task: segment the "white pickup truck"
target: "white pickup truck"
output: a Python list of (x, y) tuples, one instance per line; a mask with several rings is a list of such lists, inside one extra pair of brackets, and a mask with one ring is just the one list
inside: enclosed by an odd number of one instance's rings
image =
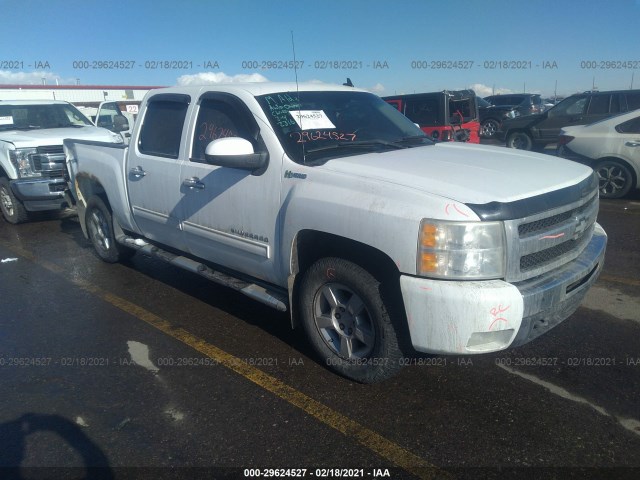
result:
[(14, 224), (27, 221), (29, 211), (56, 210), (67, 206), (67, 199), (63, 196), (67, 187), (65, 158), (63, 150), (63, 140), (68, 137), (113, 142), (122, 141), (122, 137), (105, 129), (96, 127), (72, 105), (64, 101), (37, 100), (33, 101), (0, 101), (0, 210), (7, 221)]
[(602, 269), (607, 237), (596, 221), (599, 203), (597, 178), (591, 168), (549, 156), (509, 149), (454, 143), (433, 143), (410, 121), (376, 95), (350, 87), (304, 84), (243, 84), (155, 89), (144, 98), (129, 146), (74, 140), (64, 141), (72, 189), (83, 229), (101, 258), (112, 263), (138, 250), (238, 290), (277, 309), (291, 312), (292, 326), (301, 326), (321, 360), (340, 374), (360, 382), (375, 382), (392, 375), (413, 351), (463, 355), (496, 351), (523, 344), (542, 334), (572, 314)]

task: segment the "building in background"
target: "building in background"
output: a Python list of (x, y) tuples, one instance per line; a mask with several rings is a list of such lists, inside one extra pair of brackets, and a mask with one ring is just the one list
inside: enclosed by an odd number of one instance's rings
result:
[(0, 85), (0, 100), (39, 100), (43, 99), (67, 101), (79, 107), (97, 107), (102, 101), (115, 101), (125, 103), (140, 103), (146, 93), (152, 89), (161, 88), (157, 86), (115, 86), (93, 85)]

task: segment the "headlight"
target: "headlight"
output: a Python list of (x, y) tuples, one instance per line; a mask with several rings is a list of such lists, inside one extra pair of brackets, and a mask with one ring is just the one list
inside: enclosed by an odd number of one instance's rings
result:
[(35, 148), (21, 148), (23, 149), (10, 150), (9, 153), (10, 161), (16, 169), (19, 178), (28, 177), (34, 177), (41, 176), (41, 172), (34, 172), (30, 157), (30, 155), (38, 153)]
[(492, 279), (505, 277), (505, 251), (504, 228), (502, 222), (457, 222), (423, 219), (420, 226), (417, 261), (417, 274), (426, 277), (449, 279)]

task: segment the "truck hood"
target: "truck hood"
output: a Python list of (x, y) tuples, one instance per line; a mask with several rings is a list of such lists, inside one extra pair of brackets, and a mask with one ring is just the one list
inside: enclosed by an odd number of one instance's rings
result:
[(64, 139), (69, 138), (98, 141), (115, 142), (119, 135), (113, 133), (106, 129), (92, 126), (84, 127), (23, 130), (13, 130), (0, 132), (0, 140), (14, 144), (16, 148), (24, 148), (41, 146), (46, 145), (62, 145)]
[(577, 184), (592, 174), (591, 168), (553, 156), (506, 148), (458, 143), (441, 143), (435, 145), (331, 159), (320, 168), (365, 179), (373, 179), (419, 190), (463, 203), (482, 204), (493, 202), (510, 202), (549, 192)]

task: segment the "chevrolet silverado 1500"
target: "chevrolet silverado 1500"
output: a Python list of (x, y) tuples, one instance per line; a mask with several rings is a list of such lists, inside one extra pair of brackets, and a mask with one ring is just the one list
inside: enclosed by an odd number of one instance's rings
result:
[(154, 90), (144, 98), (129, 146), (77, 140), (64, 141), (72, 188), (83, 230), (102, 259), (112, 263), (138, 250), (228, 286), (280, 310), (291, 312), (292, 326), (301, 326), (318, 356), (336, 372), (360, 382), (380, 381), (395, 372), (408, 353), (471, 354), (496, 351), (526, 343), (571, 316), (602, 268), (607, 236), (598, 223), (598, 181), (591, 168), (548, 156), (503, 148), (453, 143), (433, 143), (417, 126), (380, 98), (366, 91), (341, 86), (256, 83), (241, 85), (194, 86)]

